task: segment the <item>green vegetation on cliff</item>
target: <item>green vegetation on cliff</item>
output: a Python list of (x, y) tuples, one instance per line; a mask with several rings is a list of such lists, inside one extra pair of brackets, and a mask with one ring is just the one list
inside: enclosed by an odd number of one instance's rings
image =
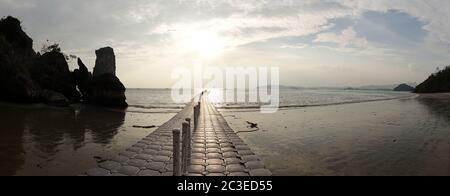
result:
[(450, 66), (448, 66), (443, 69), (433, 74), (426, 80), (424, 82), (417, 86), (414, 92), (419, 93), (433, 93), (450, 92)]

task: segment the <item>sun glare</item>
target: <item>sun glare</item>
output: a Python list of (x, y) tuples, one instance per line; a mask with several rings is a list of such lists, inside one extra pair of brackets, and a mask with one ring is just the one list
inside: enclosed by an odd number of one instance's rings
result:
[(224, 38), (219, 37), (216, 33), (208, 32), (192, 32), (187, 38), (187, 45), (188, 49), (194, 52), (202, 58), (212, 58), (217, 56), (221, 54), (225, 49), (225, 43)]

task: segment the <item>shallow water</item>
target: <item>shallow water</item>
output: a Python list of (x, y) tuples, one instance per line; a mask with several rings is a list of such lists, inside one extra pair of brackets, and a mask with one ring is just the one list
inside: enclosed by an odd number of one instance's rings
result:
[(0, 102), (0, 175), (79, 175), (103, 160), (113, 157), (152, 132), (157, 128), (146, 129), (134, 128), (133, 125), (144, 126), (159, 126), (166, 122), (176, 114), (184, 104), (174, 103), (170, 98), (170, 90), (164, 89), (126, 89), (127, 102), (131, 105), (125, 110), (111, 109), (88, 105), (73, 105), (69, 107), (53, 107), (41, 104), (13, 104)]
[(78, 175), (95, 166), (97, 162), (115, 155), (119, 152), (132, 145), (156, 129), (140, 129), (131, 127), (135, 125), (161, 125), (172, 117), (176, 113), (144, 113), (128, 112), (93, 106), (79, 105), (61, 108), (42, 105), (23, 105), (0, 103), (0, 175)]
[[(252, 110), (224, 110), (224, 115), (235, 130), (247, 130), (245, 121), (257, 122), (261, 129), (256, 132), (239, 134), (257, 154), (265, 160), (267, 166), (277, 175), (450, 175), (450, 96), (423, 96), (419, 98), (411, 98), (353, 104), (282, 109), (277, 114), (261, 114)], [(172, 117), (179, 111), (180, 105), (172, 102), (170, 98), (170, 90), (127, 90), (128, 103), (133, 106), (124, 111), (85, 105), (76, 105), (64, 108), (52, 107), (41, 105), (24, 105), (0, 103), (0, 175), (78, 175), (96, 165), (98, 161), (109, 158), (135, 143), (156, 129), (133, 129), (133, 125), (147, 126), (154, 125), (161, 125)], [(294, 104), (318, 105), (332, 103), (368, 101), (372, 99), (387, 99), (412, 96), (404, 93), (351, 91), (330, 91), (318, 90), (306, 91), (281, 91), (282, 100), (295, 102), (281, 103), (287, 105)]]
[(221, 110), (229, 124), (237, 131), (248, 131), (246, 121), (257, 122), (260, 129), (255, 132), (239, 134), (255, 153), (261, 156), (275, 175), (450, 175), (450, 95), (426, 95), (420, 97), (363, 103), (316, 107), (311, 107), (281, 110), (274, 114), (262, 114), (258, 112), (241, 110)]
[(170, 110), (183, 108), (186, 103), (177, 103), (172, 100), (171, 96), (171, 89), (127, 89), (126, 93), (127, 101), (130, 106), (129, 109), (163, 109)]
[[(349, 103), (355, 103), (379, 100), (385, 100), (401, 98), (414, 96), (413, 94), (404, 92), (399, 92), (383, 90), (350, 90), (328, 89), (280, 89), (279, 94), (279, 107), (282, 108), (296, 107), (317, 106), (333, 105)], [(250, 97), (258, 98), (258, 92), (254, 90), (252, 91), (229, 91), (212, 90), (209, 94), (209, 98), (218, 108), (227, 109), (255, 109), (260, 107), (260, 105), (269, 105), (266, 103), (254, 102), (250, 101)], [(232, 99), (233, 95), (237, 96), (238, 93), (248, 94), (246, 102), (229, 102), (229, 100), (224, 98), (230, 96)]]

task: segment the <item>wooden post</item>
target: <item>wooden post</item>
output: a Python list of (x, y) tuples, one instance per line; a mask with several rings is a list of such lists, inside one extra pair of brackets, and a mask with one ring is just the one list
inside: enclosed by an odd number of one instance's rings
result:
[(194, 120), (194, 130), (198, 129), (197, 128), (198, 122), (198, 107), (196, 104), (194, 107), (194, 118), (193, 116)]
[(197, 104), (196, 108), (197, 106), (197, 119), (200, 115), (200, 105)]
[(197, 118), (198, 127), (200, 127), (201, 121), (201, 117), (200, 119), (201, 115), (201, 109), (199, 104), (198, 107), (198, 117), (197, 115), (198, 120)]
[(181, 170), (183, 175), (187, 173), (187, 169), (188, 161), (187, 162), (188, 154), (188, 142), (189, 129), (190, 129), (188, 124), (187, 122), (183, 122), (182, 125), (182, 157)]
[(191, 127), (191, 118), (186, 118), (185, 120), (189, 125), (190, 129)]
[(200, 114), (202, 110), (202, 102), (198, 101), (197, 106), (198, 106), (197, 110), (198, 108), (198, 117), (196, 118), (200, 118), (200, 116), (202, 114)]
[(189, 166), (191, 159), (191, 155), (192, 151), (191, 146), (192, 135), (191, 130), (191, 119), (189, 118), (187, 118), (185, 119), (188, 125), (188, 139), (187, 139), (188, 141), (187, 146), (188, 144), (187, 149), (187, 162)]
[(181, 172), (180, 147), (180, 130), (176, 129), (174, 129), (173, 132), (173, 175), (176, 176), (181, 176)]

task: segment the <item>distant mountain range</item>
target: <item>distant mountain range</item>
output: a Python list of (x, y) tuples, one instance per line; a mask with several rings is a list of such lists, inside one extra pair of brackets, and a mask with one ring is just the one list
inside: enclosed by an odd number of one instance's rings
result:
[[(369, 85), (354, 87), (306, 87), (296, 86), (280, 85), (279, 87), (280, 89), (289, 90), (296, 90), (311, 89), (338, 90), (392, 90), (400, 85), (398, 84), (391, 84), (387, 85)], [(417, 83), (404, 83), (412, 87), (416, 87), (417, 85)], [(265, 87), (269, 87), (271, 86), (267, 86)]]
[[(392, 84), (388, 85), (369, 85), (357, 87), (356, 89), (367, 90), (392, 90), (398, 86), (400, 84)], [(404, 83), (407, 85), (412, 87), (416, 87), (417, 85), (417, 83)]]

